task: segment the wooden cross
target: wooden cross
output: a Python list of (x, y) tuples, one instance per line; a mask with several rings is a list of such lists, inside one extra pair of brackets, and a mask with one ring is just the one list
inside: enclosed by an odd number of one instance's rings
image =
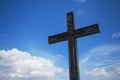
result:
[(50, 36), (48, 38), (48, 43), (51, 44), (63, 41), (68, 40), (69, 58), (69, 76), (70, 80), (80, 80), (80, 78), (79, 75), (80, 77), (79, 70), (78, 57), (77, 42), (77, 38), (80, 37), (87, 36), (92, 34), (99, 33), (100, 31), (98, 25), (98, 24), (91, 25), (83, 28), (77, 29), (75, 31), (74, 21), (74, 17), (73, 12), (69, 12), (68, 14), (67, 12), (67, 28), (68, 28), (67, 32), (64, 32), (56, 35)]

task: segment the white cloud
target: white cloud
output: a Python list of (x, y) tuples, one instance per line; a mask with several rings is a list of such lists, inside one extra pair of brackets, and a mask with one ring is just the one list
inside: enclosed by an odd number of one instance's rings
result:
[(82, 3), (82, 2), (86, 2), (88, 0), (77, 0)]
[[(108, 79), (113, 80), (109, 78), (113, 77), (112, 78), (116, 76), (120, 75), (120, 53), (119, 55), (120, 51), (120, 45), (118, 44), (105, 44), (107, 45), (102, 45), (92, 49), (86, 53), (88, 54), (88, 55), (80, 61), (81, 70), (82, 74), (92, 76), (102, 77), (106, 77), (106, 79), (101, 79), (104, 80)], [(116, 80), (119, 80), (120, 78), (120, 77), (116, 77)]]
[[(7, 51), (5, 50), (0, 50), (0, 80), (1, 79), (7, 78), (8, 79), (9, 77), (9, 80), (11, 79), (20, 78), (24, 78), (28, 79), (32, 78), (36, 78), (44, 80), (51, 80), (49, 79), (55, 77), (56, 72), (57, 73), (59, 73), (63, 72), (63, 69), (55, 66), (53, 61), (52, 60), (41, 57), (34, 56), (30, 55), (31, 54), (27, 52), (23, 52), (15, 48)], [(1, 67), (2, 67), (4, 68), (1, 69)]]
[(119, 38), (120, 38), (120, 31), (118, 32), (116, 32), (112, 34), (112, 39)]
[(116, 74), (117, 72), (120, 76), (120, 66), (118, 66), (114, 69), (116, 69)]
[(58, 54), (57, 56), (61, 58), (63, 58), (65, 56)]
[[(105, 45), (102, 45), (92, 49), (86, 54), (88, 54), (85, 58), (81, 60), (81, 64), (82, 62), (83, 64), (88, 61), (92, 58), (98, 58), (98, 60), (100, 55), (101, 57), (100, 58), (104, 57), (102, 56), (107, 56), (111, 54), (115, 54), (116, 52), (120, 52), (120, 45), (118, 44), (109, 44)], [(110, 59), (109, 61), (111, 61)]]
[(109, 77), (111, 75), (109, 73), (105, 71), (106, 70), (101, 68), (99, 69), (100, 68), (96, 68), (90, 71), (84, 71), (84, 73), (91, 76), (100, 77)]

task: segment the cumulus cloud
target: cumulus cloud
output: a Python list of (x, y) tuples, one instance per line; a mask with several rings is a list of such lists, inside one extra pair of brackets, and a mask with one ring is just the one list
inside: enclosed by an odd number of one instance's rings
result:
[(120, 38), (120, 31), (118, 32), (116, 32), (112, 34), (112, 39), (119, 38)]
[(13, 49), (5, 51), (7, 50), (0, 50), (0, 80), (2, 79), (6, 79), (8, 80), (13, 79), (11, 80), (15, 79), (24, 78), (29, 79), (34, 78), (34, 80), (40, 79), (45, 80), (49, 80), (49, 79), (54, 77), (56, 73), (60, 73), (63, 72), (63, 69), (55, 66), (53, 61), (52, 60), (41, 57), (33, 56), (29, 54), (31, 53), (21, 51), (15, 48)]
[[(108, 79), (113, 80), (109, 78), (111, 77), (114, 77), (120, 75), (120, 53), (119, 55), (120, 51), (120, 45), (118, 44), (105, 44), (107, 45), (102, 45), (92, 49), (87, 53), (88, 55), (80, 61), (82, 71), (84, 75), (87, 75), (97, 77), (105, 77), (107, 79), (101, 79), (104, 80)], [(119, 80), (120, 78), (120, 77), (116, 77), (116, 80)]]

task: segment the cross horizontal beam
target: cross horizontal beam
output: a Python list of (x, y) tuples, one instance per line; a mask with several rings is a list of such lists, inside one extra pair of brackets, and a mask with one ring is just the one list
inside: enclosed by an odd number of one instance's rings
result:
[(95, 25), (92, 25), (82, 28), (74, 30), (73, 33), (64, 32), (56, 35), (50, 36), (48, 38), (48, 43), (51, 44), (63, 41), (68, 40), (68, 37), (71, 35), (73, 35), (75, 39), (76, 38), (86, 36), (93, 34), (99, 33), (100, 32), (98, 24), (93, 24)]

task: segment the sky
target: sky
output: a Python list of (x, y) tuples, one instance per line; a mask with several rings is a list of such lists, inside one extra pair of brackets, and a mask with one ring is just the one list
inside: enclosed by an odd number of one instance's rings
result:
[(69, 80), (68, 51), (68, 44), (66, 40), (62, 42), (54, 44), (48, 44), (48, 36), (49, 36), (67, 31), (66, 18), (66, 13), (73, 11), (75, 18), (75, 25), (76, 29), (88, 26), (94, 24), (99, 24), (100, 32), (99, 34), (96, 34), (79, 38), (77, 39), (79, 63), (80, 71), (80, 76), (81, 80), (120, 80), (120, 23), (120, 0), (50, 0), (0, 0), (0, 80)]

